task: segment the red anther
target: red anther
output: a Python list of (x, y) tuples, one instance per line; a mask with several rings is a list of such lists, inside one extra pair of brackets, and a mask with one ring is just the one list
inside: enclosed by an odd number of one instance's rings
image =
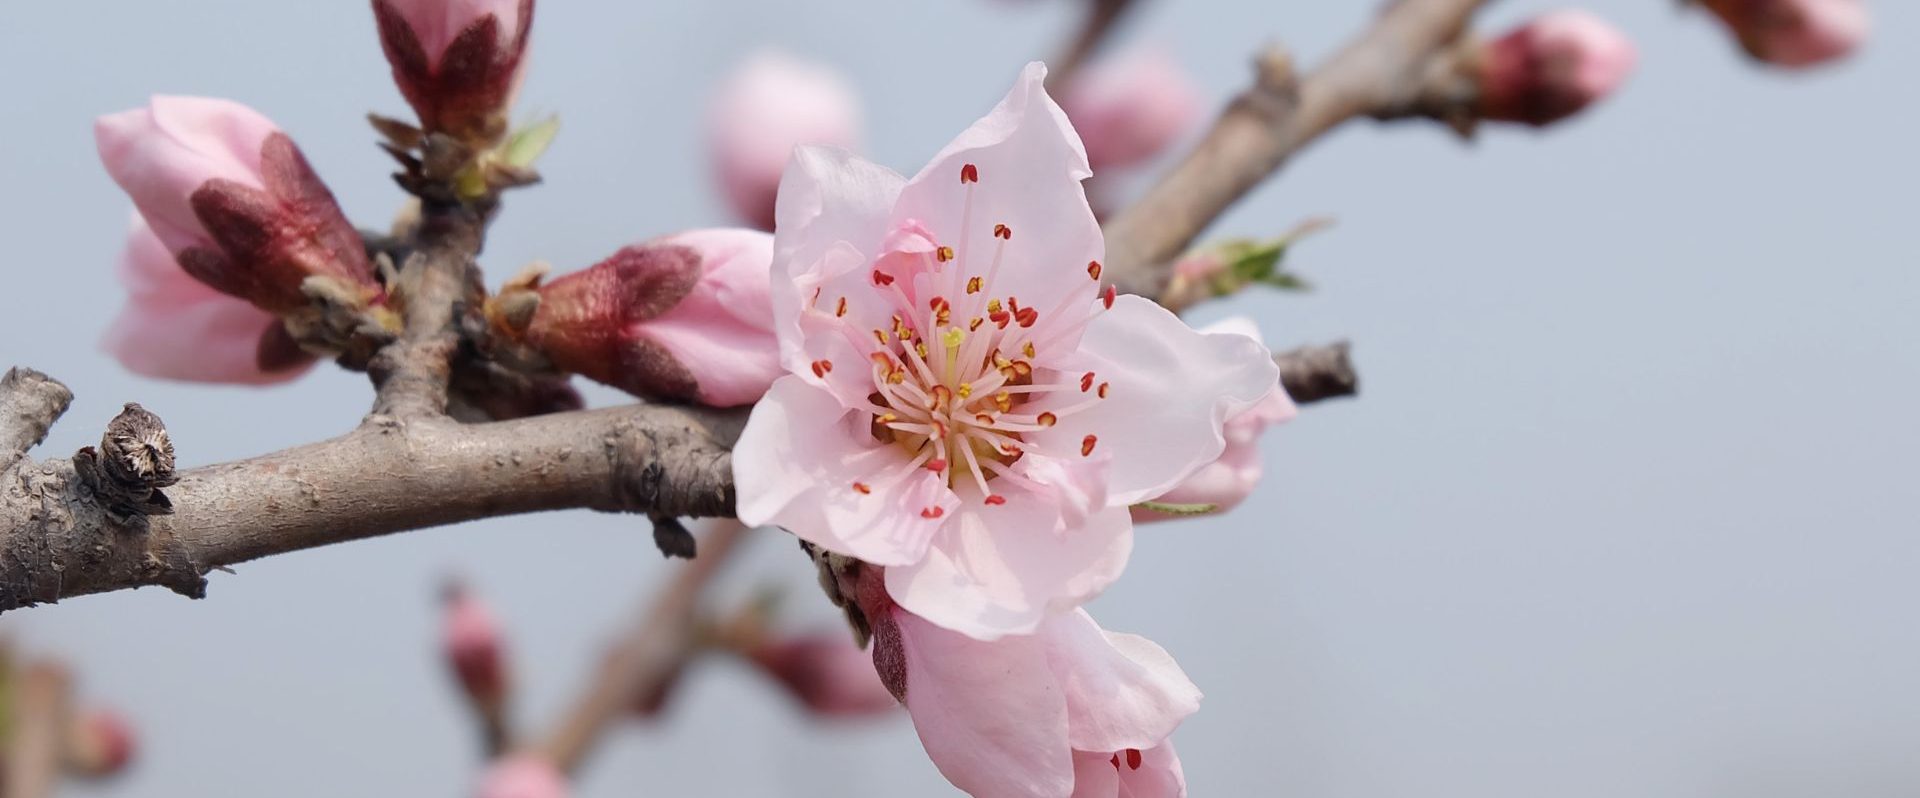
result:
[(1103, 269), (1102, 264), (1097, 261), (1090, 261), (1087, 270), (1091, 279), (1095, 280), (1099, 280)]
[(923, 509), (920, 514), (922, 518), (929, 519), (936, 519), (944, 516), (944, 508), (937, 506), (931, 506)]
[(1101, 299), (1106, 309), (1112, 309), (1117, 297), (1117, 289), (1112, 285), (1107, 285)]
[(830, 360), (823, 359), (811, 362), (811, 369), (816, 377), (823, 378), (832, 371), (832, 364)]
[(891, 285), (894, 281), (894, 277), (891, 275), (876, 269), (872, 274), (873, 281), (876, 285), (883, 286)]
[(974, 276), (969, 279), (966, 288), (966, 293), (970, 295), (977, 293), (982, 290), (983, 284), (983, 278), (979, 276)]
[(1057, 422), (1057, 417), (1054, 413), (1050, 412), (1043, 412), (1037, 417), (1036, 422), (1042, 427), (1049, 427), (1054, 426)]
[(936, 249), (936, 259), (941, 262), (948, 262), (954, 259), (955, 255), (953, 248), (949, 246), (941, 246)]
[(927, 470), (937, 474), (943, 471), (947, 470), (947, 461), (942, 458), (937, 457), (927, 461)]
[(979, 179), (977, 166), (971, 163), (967, 163), (962, 166), (960, 179), (963, 184), (972, 183), (977, 183)]
[(1126, 757), (1126, 761), (1129, 768), (1136, 770), (1141, 767), (1142, 761), (1142, 754), (1139, 749), (1129, 748), (1124, 751)]
[(1095, 376), (1094, 372), (1088, 372), (1082, 375), (1080, 382), (1080, 391), (1086, 392), (1090, 390)]
[(1088, 434), (1084, 438), (1081, 445), (1081, 451), (1083, 456), (1089, 456), (1096, 446), (1097, 440), (1096, 436), (1092, 434)]
[(975, 316), (970, 322), (968, 328), (969, 332), (975, 331), (983, 324), (984, 319)]
[(1097, 392), (1098, 397), (1102, 399), (1107, 398), (1110, 386), (1110, 383), (1104, 382), (1099, 385)]
[(1011, 314), (1003, 310), (1001, 311), (993, 311), (988, 314), (988, 318), (996, 324), (999, 328), (1004, 329), (1013, 318)]
[(985, 505), (994, 506), (1004, 505), (1007, 501), (1004, 496), (996, 494), (989, 494), (984, 500)]
[(1031, 308), (1023, 308), (1015, 313), (1015, 317), (1020, 327), (1025, 328), (1030, 328), (1036, 323), (1038, 316), (1038, 312)]
[(1003, 240), (1010, 240), (1011, 236), (1011, 228), (1004, 224), (996, 224), (993, 231), (994, 236)]
[(1118, 752), (1111, 757), (1110, 761), (1113, 766), (1117, 769), (1120, 767), (1119, 756)]
[(999, 448), (1001, 453), (1009, 456), (1016, 457), (1024, 452), (1021, 448), (1011, 443), (1002, 443)]
[(852, 488), (857, 492), (864, 495), (871, 493), (871, 487), (863, 483), (857, 481), (852, 483)]
[(848, 302), (845, 297), (841, 297), (838, 301), (835, 315), (838, 317), (843, 317), (847, 315), (848, 311)]

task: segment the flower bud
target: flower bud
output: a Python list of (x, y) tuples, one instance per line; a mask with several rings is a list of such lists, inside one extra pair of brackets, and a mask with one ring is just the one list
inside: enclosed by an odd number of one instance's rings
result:
[(479, 798), (566, 798), (569, 794), (568, 782), (555, 766), (542, 757), (523, 754), (506, 757), (492, 764), (483, 775), (476, 793)]
[(1632, 71), (1638, 58), (1633, 43), (1607, 22), (1584, 10), (1564, 10), (1543, 15), (1481, 46), (1478, 63), (1479, 89), (1478, 111), (1481, 118), (1543, 126), (1571, 116), (1618, 89)]
[(66, 762), (69, 773), (88, 778), (104, 778), (122, 773), (133, 759), (136, 749), (136, 735), (130, 724), (120, 714), (107, 710), (95, 710), (85, 713), (76, 719), (70, 730), (66, 748)]
[(133, 372), (151, 377), (200, 382), (263, 385), (288, 381), (305, 373), (314, 359), (293, 343), (279, 319), (240, 299), (219, 293), (183, 271), (153, 231), (136, 216), (118, 267), (118, 276), (128, 293), (128, 300), (101, 341), (102, 348)]
[(782, 372), (772, 322), (769, 276), (773, 236), (748, 229), (694, 230), (625, 248), (600, 263), (537, 288), (540, 300), (522, 334), (526, 343), (560, 368), (644, 397), (694, 401), (719, 408), (755, 403)]
[(1848, 55), (1865, 41), (1871, 23), (1865, 4), (1859, 0), (1699, 0), (1702, 4), (1724, 22), (1751, 56), (1760, 61), (1792, 68), (1812, 66)]
[(810, 711), (823, 716), (842, 717), (868, 716), (890, 711), (898, 707), (898, 702), (877, 675), (871, 655), (855, 645), (847, 633), (842, 630), (836, 633), (806, 635), (768, 642), (744, 653), (748, 658), (780, 683)]
[(1083, 141), (1090, 166), (1097, 174), (1101, 169), (1135, 166), (1158, 155), (1196, 125), (1204, 109), (1199, 90), (1173, 57), (1162, 49), (1144, 49), (1093, 66), (1074, 80), (1061, 102)]
[[(1297, 415), (1297, 407), (1282, 387), (1277, 384), (1271, 392), (1254, 404), (1227, 419), (1223, 428), (1225, 447), (1219, 458), (1155, 500), (1153, 504), (1199, 506), (1213, 506), (1209, 514), (1224, 512), (1243, 502), (1256, 488), (1264, 470), (1257, 441), (1267, 428), (1290, 420)], [(1259, 331), (1252, 321), (1243, 317), (1233, 317), (1208, 326), (1199, 331), (1211, 335), (1242, 335), (1260, 340)], [(1171, 520), (1184, 516), (1159, 512), (1147, 507), (1135, 507), (1132, 512), (1135, 522)]]
[(109, 174), (130, 196), (154, 233), (188, 274), (219, 291), (274, 313), (285, 314), (308, 307), (314, 291), (340, 303), (363, 307), (381, 296), (360, 237), (292, 140), (256, 111), (230, 101), (203, 98), (155, 96), (148, 107), (100, 117), (94, 128), (99, 154)]
[(442, 642), (444, 655), (452, 672), (469, 700), (484, 711), (496, 710), (503, 705), (508, 688), (508, 673), (504, 652), (505, 646), (499, 624), (487, 606), (466, 587), (455, 583), (448, 588), (444, 603)]
[(383, 47), (397, 86), (418, 115), (425, 131), (445, 133), (468, 143), (489, 144), (499, 139), (506, 130), (506, 115), (523, 69), (534, 9), (534, 0), (374, 0), (373, 5)]
[(747, 60), (720, 87), (710, 107), (707, 119), (711, 162), (726, 199), (740, 219), (766, 231), (773, 228), (776, 191), (793, 149), (800, 145), (823, 145), (854, 149), (859, 142), (860, 114), (858, 97), (846, 80), (830, 68), (766, 51)]

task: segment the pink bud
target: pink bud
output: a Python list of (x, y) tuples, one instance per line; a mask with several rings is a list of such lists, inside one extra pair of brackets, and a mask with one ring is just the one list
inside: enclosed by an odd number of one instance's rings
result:
[(711, 406), (726, 407), (755, 403), (782, 372), (772, 328), (770, 285), (772, 235), (742, 229), (707, 229), (687, 232), (628, 247), (591, 268), (562, 277), (539, 289), (541, 301), (525, 333), (526, 341), (560, 368), (641, 396), (697, 401)]
[(566, 778), (549, 762), (541, 757), (523, 754), (510, 756), (495, 762), (484, 773), (476, 793), (479, 798), (565, 798), (570, 794)]
[(155, 96), (148, 107), (105, 116), (96, 120), (95, 135), (100, 157), (113, 179), (127, 192), (156, 235), (188, 273), (222, 293), (241, 298), (265, 310), (285, 314), (310, 304), (302, 284), (310, 277), (323, 277), (343, 300), (371, 302), (380, 296), (362, 241), (296, 146), (266, 118), (243, 105), (219, 99)]
[(470, 142), (491, 142), (505, 132), (505, 116), (525, 61), (525, 52), (533, 20), (534, 0), (372, 0), (383, 48), (398, 86), (429, 132), (442, 132)]
[(820, 715), (842, 717), (866, 716), (890, 711), (898, 707), (898, 702), (877, 676), (871, 654), (855, 646), (846, 631), (795, 637), (766, 644), (747, 653), (748, 657), (781, 683), (811, 711)]
[(853, 149), (859, 145), (860, 105), (853, 88), (833, 69), (772, 52), (763, 52), (747, 60), (720, 86), (707, 115), (714, 172), (733, 210), (743, 220), (767, 231), (773, 228), (775, 194), (793, 148), (800, 145), (822, 145)]
[(152, 377), (200, 382), (262, 385), (288, 381), (305, 373), (314, 359), (292, 344), (278, 318), (242, 300), (218, 292), (184, 272), (156, 235), (137, 215), (119, 263), (118, 276), (128, 292), (127, 302), (102, 340), (102, 347), (133, 372)]
[(1484, 45), (1481, 51), (1479, 112), (1482, 118), (1543, 126), (1573, 115), (1618, 89), (1635, 67), (1638, 55), (1632, 42), (1609, 23), (1584, 10), (1563, 10), (1543, 15)]
[(1143, 49), (1091, 67), (1074, 81), (1061, 102), (1082, 139), (1092, 169), (1131, 167), (1153, 158), (1191, 129), (1200, 119), (1203, 108), (1199, 90), (1169, 52), (1159, 49)]
[(67, 759), (70, 771), (77, 775), (93, 778), (113, 776), (123, 772), (133, 759), (136, 749), (136, 734), (124, 717), (110, 710), (94, 710), (81, 715), (73, 725)]
[[(1153, 501), (1170, 504), (1216, 505), (1216, 512), (1224, 512), (1237, 506), (1253, 493), (1264, 471), (1257, 442), (1267, 428), (1293, 419), (1297, 414), (1297, 407), (1283, 388), (1277, 386), (1259, 401), (1227, 419), (1223, 428), (1225, 447), (1220, 457)], [(1258, 340), (1260, 335), (1252, 320), (1234, 316), (1201, 329), (1209, 335), (1244, 335)], [(1136, 522), (1171, 520), (1181, 517), (1135, 508), (1132, 513)]]
[(467, 588), (456, 584), (448, 588), (444, 606), (442, 639), (445, 656), (452, 671), (470, 700), (480, 707), (498, 707), (504, 699), (508, 686), (508, 677), (504, 651), (505, 646), (499, 624), (488, 607)]
[(1738, 38), (1746, 51), (1760, 61), (1788, 67), (1808, 67), (1848, 55), (1863, 43), (1869, 31), (1870, 20), (1865, 4), (1859, 0), (1702, 0), (1703, 4), (1721, 19)]

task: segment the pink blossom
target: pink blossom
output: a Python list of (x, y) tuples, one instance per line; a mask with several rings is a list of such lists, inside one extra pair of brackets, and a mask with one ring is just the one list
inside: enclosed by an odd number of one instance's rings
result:
[(1161, 49), (1144, 49), (1092, 66), (1077, 78), (1060, 101), (1083, 140), (1089, 163), (1094, 171), (1133, 166), (1157, 156), (1199, 122), (1204, 109), (1199, 90), (1171, 54)]
[(1223, 452), (1222, 423), (1270, 392), (1278, 374), (1264, 347), (1243, 336), (1203, 336), (1151, 301), (1100, 291), (1102, 237), (1079, 184), (1089, 173), (1083, 149), (1068, 120), (1042, 89), (1045, 67), (1032, 63), (1000, 105), (949, 145), (912, 181), (841, 151), (800, 147), (781, 186), (773, 271), (773, 309), (783, 365), (788, 371), (759, 403), (733, 453), (741, 521), (777, 525), (827, 549), (887, 567), (887, 589), (904, 607), (935, 624), (983, 639), (1034, 632), (1049, 614), (1070, 609), (1098, 594), (1122, 570), (1132, 545), (1129, 505), (1170, 490)]
[(1721, 19), (1737, 37), (1746, 51), (1760, 61), (1788, 67), (1808, 67), (1849, 55), (1865, 41), (1870, 28), (1870, 19), (1865, 3), (1860, 0), (1702, 0), (1702, 4)]
[(763, 52), (749, 59), (726, 80), (715, 95), (707, 119), (710, 154), (715, 174), (736, 216), (764, 230), (773, 228), (776, 190), (794, 147), (807, 144), (856, 149), (860, 138), (860, 110), (858, 96), (844, 78), (829, 67), (799, 60), (777, 52)]
[(780, 373), (769, 295), (768, 271), (774, 239), (766, 233), (741, 229), (693, 230), (625, 248), (591, 268), (564, 276), (538, 288), (541, 302), (525, 334), (527, 342), (561, 368), (642, 396), (689, 400), (723, 408), (756, 402)]
[(80, 715), (73, 725), (67, 758), (69, 769), (79, 775), (92, 778), (108, 777), (124, 772), (135, 756), (137, 746), (135, 730), (123, 716), (110, 710), (91, 710)]
[(151, 229), (136, 216), (117, 269), (129, 298), (101, 341), (102, 347), (133, 372), (152, 377), (200, 382), (264, 385), (288, 381), (305, 373), (314, 360), (291, 343), (278, 318), (242, 300), (216, 291), (184, 272)]
[(856, 646), (844, 629), (829, 633), (797, 636), (774, 641), (749, 651), (748, 657), (782, 684), (811, 711), (819, 715), (843, 717), (868, 716), (893, 710), (899, 704), (876, 675), (870, 658), (864, 650)]
[(148, 107), (104, 116), (96, 120), (95, 135), (100, 157), (113, 179), (128, 193), (154, 233), (186, 271), (214, 289), (278, 314), (308, 307), (306, 280), (319, 277), (342, 301), (375, 302), (381, 294), (359, 236), (293, 142), (264, 117), (243, 105), (219, 99), (155, 96)]
[(1481, 118), (1543, 126), (1571, 116), (1617, 90), (1637, 65), (1637, 49), (1617, 28), (1591, 13), (1577, 9), (1545, 13), (1483, 46), (1480, 64), (1480, 110)]
[[(1263, 468), (1257, 441), (1268, 427), (1291, 420), (1297, 415), (1297, 408), (1283, 387), (1276, 384), (1268, 394), (1252, 406), (1229, 418), (1224, 425), (1225, 448), (1220, 457), (1171, 490), (1154, 500), (1162, 503), (1217, 506), (1216, 512), (1224, 512), (1237, 506), (1252, 494), (1262, 475)], [(1208, 335), (1238, 335), (1260, 340), (1259, 330), (1249, 318), (1235, 317), (1221, 321), (1200, 330)], [(1132, 515), (1136, 522), (1176, 518), (1137, 507)]]
[(570, 793), (567, 780), (552, 763), (539, 756), (523, 754), (510, 756), (494, 762), (483, 775), (476, 793), (479, 798), (566, 798)]
[(492, 141), (505, 130), (505, 115), (526, 62), (525, 54), (533, 20), (534, 0), (372, 0), (381, 41), (398, 87), (419, 115), (424, 128), (464, 139)]
[(467, 697), (480, 706), (498, 706), (504, 699), (509, 685), (503, 638), (499, 623), (485, 603), (463, 586), (456, 584), (448, 588), (443, 614), (442, 643), (444, 657)]
[[(1142, 636), (1103, 631), (1081, 608), (1050, 616), (1029, 635), (1009, 635), (989, 642), (951, 631), (897, 606), (886, 594), (874, 569), (864, 569), (853, 591), (874, 632), (874, 664), (886, 684), (906, 706), (929, 757), (948, 780), (971, 795), (998, 798), (1074, 798), (1183, 795), (1184, 783), (1167, 738), (1186, 717), (1197, 711), (1201, 694), (1165, 650)], [(1117, 761), (1126, 772), (1124, 780), (1111, 763), (1105, 772), (1090, 765)], [(1137, 788), (1135, 792), (1121, 792), (1121, 782)]]

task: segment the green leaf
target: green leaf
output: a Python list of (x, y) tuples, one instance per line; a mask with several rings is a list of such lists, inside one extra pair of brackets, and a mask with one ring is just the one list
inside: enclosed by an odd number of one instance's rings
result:
[(511, 135), (502, 149), (500, 158), (503, 163), (518, 168), (529, 168), (549, 147), (557, 135), (560, 125), (559, 117), (555, 115), (516, 131)]
[(1204, 503), (1173, 503), (1149, 501), (1137, 503), (1132, 507), (1168, 515), (1183, 516), (1197, 516), (1211, 514), (1217, 512), (1220, 508), (1218, 504)]

